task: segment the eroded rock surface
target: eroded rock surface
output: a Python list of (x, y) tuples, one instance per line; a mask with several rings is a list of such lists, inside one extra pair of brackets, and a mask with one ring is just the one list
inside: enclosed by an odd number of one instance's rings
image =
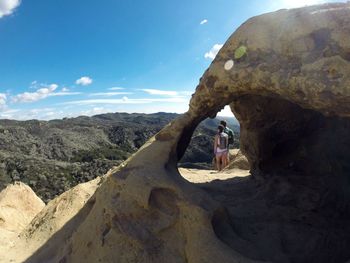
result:
[(6, 250), (14, 245), (13, 241), (16, 237), (31, 221), (45, 206), (44, 202), (33, 192), (31, 188), (26, 185), (22, 183), (16, 183), (6, 187), (5, 189), (0, 192), (0, 246), (1, 250)]
[[(350, 140), (349, 136), (350, 98), (350, 3), (344, 4), (331, 4), (291, 10), (283, 10), (252, 18), (245, 23), (231, 36), (202, 78), (191, 100), (189, 111), (168, 125), (122, 165), (115, 169), (105, 179), (92, 198), (93, 202), (86, 205), (77, 215), (70, 235), (59, 237), (59, 231), (29, 258), (26, 262), (75, 262), (233, 262), (347, 262), (350, 257), (350, 205)], [(176, 166), (185, 151), (195, 127), (207, 117), (212, 117), (228, 103), (241, 123), (241, 150), (250, 162), (252, 177), (194, 185), (186, 181), (180, 176)], [(60, 248), (50, 245), (52, 240), (60, 244)]]
[(43, 201), (33, 192), (31, 188), (26, 185), (22, 183), (16, 183), (11, 185), (10, 185), (2, 191), (0, 193), (0, 228), (3, 229), (14, 232), (18, 234), (27, 226), (37, 213), (41, 211), (45, 205)]
[(234, 149), (230, 150), (229, 164), (228, 165), (225, 169), (226, 170), (230, 170), (236, 168), (244, 170), (250, 170), (251, 167), (248, 160), (244, 154), (238, 149)]
[[(62, 240), (69, 240), (81, 221), (88, 213), (95, 201), (91, 197), (95, 192), (100, 182), (100, 178), (93, 179), (95, 180), (80, 184), (69, 190), (53, 200), (40, 210), (32, 210), (30, 221), (20, 227), (16, 227), (15, 231), (19, 238), (9, 238), (12, 248), (9, 252), (4, 253), (0, 253), (0, 262), (25, 262), (34, 253), (41, 254), (33, 262), (56, 262), (54, 255), (60, 251)], [(19, 206), (17, 214), (26, 212), (25, 208)], [(41, 253), (44, 247), (46, 251), (55, 251), (48, 254)], [(29, 198), (27, 201), (35, 207), (35, 203)], [(35, 195), (33, 191), (26, 185), (26, 190), (30, 190)], [(4, 248), (4, 246), (0, 246), (0, 250)], [(40, 200), (43, 206), (45, 204)], [(12, 218), (16, 218), (15, 214)], [(16, 200), (14, 197), (12, 200)]]

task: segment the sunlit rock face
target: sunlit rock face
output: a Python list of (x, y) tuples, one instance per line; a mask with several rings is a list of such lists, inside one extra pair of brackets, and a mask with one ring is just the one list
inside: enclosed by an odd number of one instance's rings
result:
[[(258, 194), (258, 198), (251, 196), (247, 206), (229, 207), (227, 215), (215, 220), (215, 229), (220, 239), (234, 249), (258, 259), (267, 259), (278, 262), (343, 262), (350, 257), (349, 249), (350, 235), (344, 234), (343, 227), (349, 233), (350, 208), (350, 111), (350, 8), (349, 3), (306, 8), (289, 11), (284, 10), (250, 19), (239, 28), (226, 43), (203, 77), (191, 104), (193, 110), (199, 113), (205, 111), (210, 115), (224, 104), (230, 104), (231, 108), (240, 122), (241, 128), (241, 149), (250, 161), (252, 175), (259, 184), (255, 189)], [(255, 247), (248, 253), (235, 238), (237, 231), (244, 240), (251, 240)], [(225, 225), (225, 221), (228, 225), (222, 230), (218, 225)]]
[[(59, 239), (60, 234), (48, 238), (48, 242), (28, 258), (27, 262), (92, 262), (260, 262), (345, 262), (350, 259), (350, 134), (350, 4), (330, 4), (291, 10), (283, 10), (252, 18), (242, 25), (228, 40), (202, 78), (191, 100), (188, 112), (171, 123), (147, 143), (123, 165), (110, 172), (103, 181), (86, 208), (76, 216), (74, 229), (65, 241)], [(185, 151), (195, 127), (207, 117), (212, 117), (228, 103), (241, 124), (241, 149), (250, 162), (252, 174), (250, 178), (216, 182), (200, 185), (192, 185), (180, 177), (176, 166)], [(71, 225), (61, 230), (72, 229)]]
[[(345, 3), (297, 9), (289, 11), (283, 10), (252, 18), (243, 24), (227, 41), (210, 67), (204, 75), (197, 91), (191, 104), (196, 112), (209, 111), (213, 110), (214, 105), (220, 106), (224, 103), (230, 103), (232, 98), (245, 94), (254, 94), (264, 96), (277, 96), (306, 108), (315, 110), (327, 115), (334, 115), (349, 117), (350, 107), (348, 103), (350, 92), (350, 77), (348, 73), (350, 69), (350, 47), (349, 38), (350, 26), (349, 9)], [(228, 71), (227, 62), (233, 61), (234, 65)], [(213, 96), (204, 96), (209, 93)]]

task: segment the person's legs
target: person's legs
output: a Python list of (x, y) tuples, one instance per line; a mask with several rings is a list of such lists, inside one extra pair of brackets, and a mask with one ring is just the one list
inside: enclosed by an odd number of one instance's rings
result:
[(216, 162), (217, 170), (220, 171), (221, 171), (222, 167), (222, 154), (220, 153), (216, 153)]
[(222, 154), (222, 158), (221, 156), (222, 160), (222, 165), (221, 169), (225, 168), (227, 165), (227, 153), (225, 152), (223, 153)]

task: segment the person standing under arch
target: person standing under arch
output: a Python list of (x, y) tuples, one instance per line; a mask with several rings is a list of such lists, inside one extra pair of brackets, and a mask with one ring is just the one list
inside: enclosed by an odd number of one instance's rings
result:
[(214, 152), (216, 160), (216, 164), (218, 171), (220, 171), (229, 164), (227, 163), (228, 145), (228, 136), (224, 131), (224, 126), (220, 125), (219, 124), (217, 131), (217, 133), (214, 138)]
[(230, 153), (229, 154), (230, 145), (233, 145), (234, 143), (234, 134), (232, 130), (227, 126), (227, 122), (225, 120), (221, 120), (220, 122), (220, 126), (221, 124), (224, 128), (224, 131), (222, 131), (228, 135), (227, 153), (227, 158), (226, 162), (228, 166), (230, 159), (229, 161), (229, 157)]

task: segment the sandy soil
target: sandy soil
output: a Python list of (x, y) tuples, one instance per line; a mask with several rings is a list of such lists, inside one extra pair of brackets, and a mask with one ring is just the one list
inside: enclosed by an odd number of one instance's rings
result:
[(225, 170), (220, 172), (213, 170), (204, 170), (190, 169), (180, 168), (179, 171), (182, 176), (187, 180), (194, 183), (201, 183), (210, 182), (214, 180), (225, 180), (236, 177), (245, 177), (250, 175), (249, 170), (234, 169), (230, 170)]

